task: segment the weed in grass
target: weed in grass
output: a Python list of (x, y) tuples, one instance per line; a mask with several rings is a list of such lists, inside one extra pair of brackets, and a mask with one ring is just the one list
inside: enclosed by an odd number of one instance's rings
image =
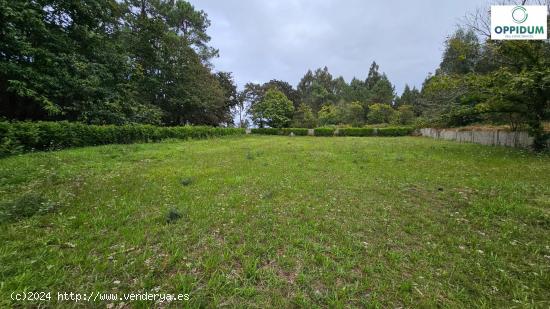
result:
[(11, 201), (0, 203), (0, 223), (5, 222), (15, 222), (25, 218), (29, 218), (36, 214), (43, 214), (55, 209), (56, 204), (50, 201), (39, 193), (30, 192), (32, 193), (27, 193), (18, 198), (13, 201)]
[(188, 186), (194, 182), (193, 178), (189, 177), (182, 179), (180, 183), (184, 186)]
[(269, 191), (265, 193), (266, 194), (261, 195), (261, 198), (265, 200), (269, 200), (273, 198), (274, 196), (274, 191)]
[(178, 210), (174, 209), (170, 209), (167, 214), (166, 217), (166, 222), (170, 224), (175, 222), (182, 218), (184, 216)]

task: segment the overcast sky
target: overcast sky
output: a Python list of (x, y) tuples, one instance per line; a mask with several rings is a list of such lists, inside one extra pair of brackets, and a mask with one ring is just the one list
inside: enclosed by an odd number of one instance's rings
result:
[(327, 66), (334, 77), (341, 75), (348, 81), (354, 76), (365, 80), (371, 62), (375, 60), (380, 66), (380, 70), (386, 73), (400, 95), (405, 83), (420, 87), (428, 72), (434, 71), (440, 62), (444, 40), (455, 28), (465, 14), (488, 3), (483, 0), (397, 0), (379, 1), (357, 0), (191, 0), (195, 8), (206, 11), (212, 24), (207, 33), (212, 37), (211, 46), (219, 49), (220, 57), (212, 61), (216, 70), (232, 72), (240, 88), (247, 82), (263, 83), (272, 79), (281, 79), (295, 86), (307, 70)]

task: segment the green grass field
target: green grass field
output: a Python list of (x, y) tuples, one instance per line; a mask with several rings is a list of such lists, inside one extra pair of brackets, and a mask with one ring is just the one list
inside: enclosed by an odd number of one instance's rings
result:
[[(375, 307), (426, 306), (463, 307), (550, 307), (550, 157), (519, 150), (410, 137), (388, 138), (247, 136), (195, 141), (171, 141), (154, 144), (115, 145), (22, 155), (0, 160), (0, 307), (37, 305), (41, 302), (11, 301), (10, 293), (27, 291), (128, 293), (135, 292), (189, 293), (190, 300), (157, 305), (173, 307)], [(64, 306), (95, 307), (100, 302), (61, 302)], [(125, 302), (129, 307), (148, 307), (151, 302)], [(58, 295), (53, 293), (51, 302), (42, 305), (56, 305)], [(119, 305), (121, 301), (102, 303)]]

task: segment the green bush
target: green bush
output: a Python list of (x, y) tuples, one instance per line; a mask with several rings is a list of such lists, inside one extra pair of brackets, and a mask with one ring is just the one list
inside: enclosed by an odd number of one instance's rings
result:
[(384, 128), (379, 128), (377, 131), (377, 135), (380, 136), (404, 136), (412, 134), (412, 132), (415, 130), (411, 127), (388, 127)]
[(57, 122), (14, 122), (0, 121), (0, 157), (13, 154), (38, 150), (55, 150), (73, 147), (103, 145), (108, 144), (125, 144), (139, 142), (153, 142), (168, 138), (183, 139), (198, 139), (229, 135), (238, 135), (246, 133), (243, 128), (219, 128), (200, 126), (160, 127), (149, 125), (125, 125), (121, 126), (111, 125), (89, 125), (65, 121)]
[(279, 135), (280, 133), (280, 129), (276, 128), (254, 128), (250, 130), (252, 134), (271, 135)]
[(271, 135), (289, 135), (293, 133), (298, 136), (305, 136), (309, 133), (307, 128), (254, 128), (250, 130), (252, 134)]
[(341, 128), (343, 129), (339, 129), (338, 135), (343, 136), (374, 136), (375, 134), (375, 129), (373, 128)]
[(280, 130), (282, 135), (289, 135), (292, 133), (294, 133), (294, 135), (301, 136), (307, 136), (308, 134), (308, 129), (306, 128), (283, 128)]
[(333, 136), (335, 131), (335, 129), (333, 128), (327, 128), (324, 127), (320, 128), (315, 128), (314, 131), (314, 135), (317, 136)]

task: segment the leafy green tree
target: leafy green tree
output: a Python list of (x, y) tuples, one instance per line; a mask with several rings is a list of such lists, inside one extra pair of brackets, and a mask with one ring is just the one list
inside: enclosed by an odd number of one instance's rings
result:
[(307, 105), (303, 103), (299, 105), (294, 114), (292, 126), (294, 127), (301, 128), (313, 128), (317, 125), (317, 120), (310, 106)]
[[(550, 43), (546, 41), (529, 41), (525, 40), (509, 41), (492, 41), (488, 39), (487, 32), (480, 28), (489, 17), (479, 13), (475, 18), (479, 20), (470, 23), (470, 30), (459, 30), (446, 43), (444, 58), (440, 67), (434, 76), (429, 77), (424, 84), (421, 94), (421, 99), (428, 108), (425, 113), (430, 118), (444, 125), (453, 126), (486, 121), (502, 123), (509, 122), (512, 129), (527, 127), (530, 135), (534, 137), (534, 148), (540, 150), (546, 146), (549, 135), (543, 128), (543, 122), (550, 120), (550, 70)], [(474, 30), (487, 39), (481, 43), (476, 36)]]
[(321, 108), (318, 114), (319, 123), (324, 126), (325, 125), (335, 125), (340, 123), (341, 121), (341, 114), (339, 109), (333, 104), (326, 104), (321, 107)]
[(154, 109), (147, 106), (136, 106), (135, 101), (126, 98), (134, 91), (124, 83), (130, 68), (116, 40), (116, 33), (122, 5), (114, 1), (104, 0), (96, 0), (76, 2), (64, 1), (46, 1), (0, 0), (0, 22), (1, 35), (0, 46), (0, 114), (12, 119), (60, 119), (81, 120), (98, 123), (107, 122), (119, 123), (148, 113), (157, 114)]
[(224, 92), (224, 104), (222, 108), (216, 109), (217, 117), (220, 123), (223, 123), (229, 125), (234, 125), (232, 111), (235, 107), (241, 103), (238, 90), (235, 82), (231, 73), (229, 72), (217, 72), (215, 76)]
[(208, 58), (216, 53), (206, 45), (210, 39), (205, 32), (210, 23), (205, 13), (194, 9), (192, 5), (184, 1), (163, 1), (127, 0), (128, 8), (124, 17), (127, 25), (123, 34), (124, 44), (128, 49), (130, 59), (135, 59), (135, 74), (131, 75), (131, 82), (137, 90), (137, 100), (148, 102), (163, 109), (163, 122), (172, 125), (190, 123), (215, 125), (227, 122), (229, 114), (224, 90), (220, 84), (220, 78), (211, 73), (207, 63)]
[(288, 83), (284, 81), (273, 79), (268, 82), (263, 84), (247, 83), (244, 88), (243, 93), (245, 100), (252, 106), (260, 102), (263, 98), (266, 93), (269, 89), (275, 89), (280, 91), (284, 93), (286, 97), (292, 101), (295, 109), (298, 107), (300, 98), (299, 93)]
[(297, 88), (299, 94), (302, 102), (308, 104), (314, 112), (318, 112), (321, 108), (322, 105), (334, 99), (334, 85), (332, 76), (329, 72), (327, 66), (322, 69), (318, 69), (313, 73), (310, 69), (300, 81)]
[(368, 122), (372, 124), (390, 123), (393, 118), (393, 114), (396, 112), (394, 110), (389, 104), (375, 103), (370, 106), (367, 118)]
[(370, 66), (367, 78), (364, 84), (365, 90), (362, 91), (366, 97), (364, 102), (368, 105), (375, 103), (392, 104), (395, 96), (395, 92), (394, 87), (389, 80), (385, 74), (379, 72), (379, 65), (374, 62)]
[(370, 103), (381, 103), (392, 104), (395, 96), (394, 87), (385, 74), (379, 72), (379, 65), (373, 62), (369, 70), (366, 80), (361, 80), (354, 77), (348, 85), (342, 76), (333, 78), (326, 66), (322, 69), (318, 69), (313, 72), (309, 70), (300, 81), (297, 88), (299, 94), (302, 102), (310, 106), (315, 113), (319, 112), (322, 106), (331, 102), (358, 102), (363, 106), (363, 110), (367, 110)]
[(349, 124), (356, 127), (362, 126), (365, 122), (365, 112), (363, 107), (360, 102), (355, 101), (355, 102), (340, 104), (339, 107), (341, 110), (340, 115), (341, 113), (342, 117), (341, 121), (345, 124)]
[(380, 78), (369, 91), (368, 95), (368, 99), (367, 103), (371, 104), (372, 103), (381, 103), (391, 105), (393, 102), (395, 95), (395, 88), (390, 82), (384, 73)]
[(480, 60), (481, 48), (478, 38), (473, 30), (466, 30), (459, 27), (451, 37), (446, 40), (445, 44), (445, 48), (442, 61), (440, 65), (440, 72), (444, 74), (465, 74), (474, 72), (479, 61)]
[(272, 88), (267, 90), (264, 96), (259, 103), (253, 106), (251, 110), (252, 119), (259, 127), (263, 127), (264, 124), (274, 128), (286, 127), (290, 125), (292, 119), (294, 108), (292, 102), (279, 90)]
[(415, 116), (420, 116), (425, 108), (422, 103), (420, 91), (414, 87), (412, 89), (406, 84), (404, 90), (400, 97), (396, 97), (395, 102), (395, 107), (399, 107), (403, 105), (407, 105), (411, 106), (414, 112)]
[(229, 109), (233, 103), (227, 100), (227, 88), (220, 76), (212, 74), (208, 60), (218, 52), (208, 46), (209, 38), (205, 31), (211, 23), (203, 11), (196, 10), (188, 2), (180, 0), (105, 0), (71, 1), (44, 0), (40, 1), (0, 0), (0, 108), (0, 115), (12, 119), (76, 120), (91, 123), (130, 123), (134, 122), (174, 124), (191, 123), (216, 125), (230, 122)]
[(361, 102), (365, 106), (367, 102), (369, 97), (369, 91), (366, 86), (365, 82), (354, 77), (351, 81), (349, 86), (348, 91), (344, 98), (347, 101), (352, 101)]
[(415, 118), (415, 114), (414, 111), (413, 106), (409, 105), (401, 105), (394, 114), (393, 116), (394, 118), (392, 122), (396, 124), (403, 125), (408, 125), (413, 123)]
[(339, 76), (339, 77), (333, 80), (332, 87), (334, 97), (336, 101), (341, 100), (350, 101), (349, 95), (350, 93), (350, 87), (346, 82), (342, 76)]
[(370, 90), (374, 88), (377, 83), (382, 79), (382, 75), (379, 72), (379, 65), (374, 61), (373, 61), (369, 69), (367, 79), (366, 77), (365, 83), (365, 87)]
[(263, 84), (262, 87), (264, 91), (264, 92), (271, 88), (274, 88), (284, 93), (287, 98), (293, 102), (293, 105), (296, 110), (300, 104), (300, 96), (297, 90), (293, 88), (294, 87), (287, 82), (280, 80), (273, 79), (268, 82)]

